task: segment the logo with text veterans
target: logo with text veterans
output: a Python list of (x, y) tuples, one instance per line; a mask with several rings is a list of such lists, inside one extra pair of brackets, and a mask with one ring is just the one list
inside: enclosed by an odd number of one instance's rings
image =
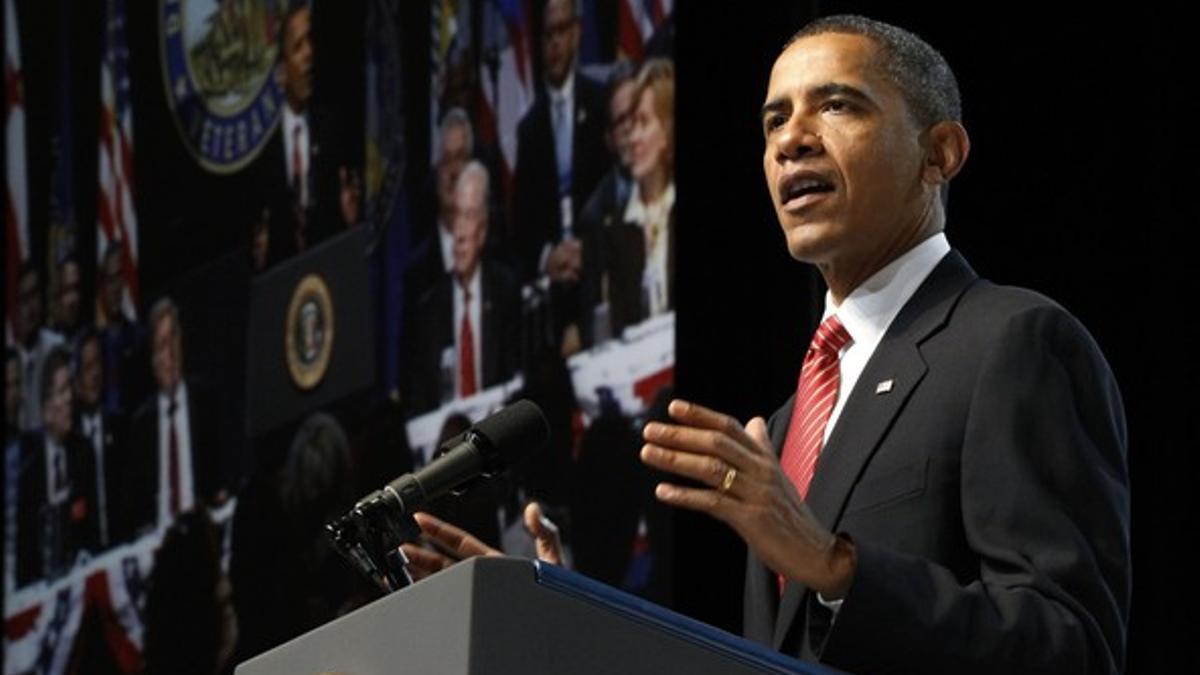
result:
[(161, 56), (166, 96), (185, 145), (201, 165), (214, 173), (231, 173), (249, 164), (264, 147), (280, 117), (284, 92), (275, 74), (279, 51), (279, 33), (282, 29), (282, 0), (162, 0), (160, 16)]

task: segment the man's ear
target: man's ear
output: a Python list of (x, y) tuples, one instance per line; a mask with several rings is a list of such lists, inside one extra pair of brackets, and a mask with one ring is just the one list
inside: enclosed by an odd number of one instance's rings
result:
[(970, 141), (966, 130), (960, 122), (946, 120), (935, 124), (926, 131), (926, 155), (921, 177), (926, 183), (939, 185), (948, 182), (960, 171), (966, 160), (970, 149)]

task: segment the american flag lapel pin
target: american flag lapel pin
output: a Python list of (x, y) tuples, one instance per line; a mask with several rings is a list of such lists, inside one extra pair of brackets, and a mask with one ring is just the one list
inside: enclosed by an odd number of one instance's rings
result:
[(890, 379), (890, 378), (879, 382), (876, 386), (875, 393), (878, 395), (889, 393), (894, 388), (894, 379)]

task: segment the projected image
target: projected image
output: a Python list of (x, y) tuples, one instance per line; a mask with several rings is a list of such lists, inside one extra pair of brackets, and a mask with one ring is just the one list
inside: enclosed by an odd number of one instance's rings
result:
[(484, 542), (512, 553), (532, 554), (532, 544), (523, 531), (519, 509), (528, 499), (537, 499), (562, 521), (575, 568), (606, 582), (650, 595), (662, 593), (658, 555), (665, 536), (652, 495), (652, 477), (637, 460), (639, 424), (664, 405), (674, 377), (674, 75), (669, 8), (660, 3), (618, 2), (600, 10), (599, 3), (552, 0), (548, 2), (433, 3), (429, 173), (411, 229), (414, 246), (405, 277), (406, 313), (401, 390), (410, 420), (406, 429), (418, 462), (427, 461), (461, 414), (474, 421), (519, 393), (543, 405), (553, 426), (549, 450), (512, 473), (510, 485), (496, 486), (471, 516), (447, 512), (448, 520), (471, 519)]
[(336, 554), (324, 526), (372, 490), (431, 461), (440, 445), (518, 397), (537, 402), (551, 423), (550, 443), (510, 470), (432, 504), (431, 511), (508, 554), (535, 555), (520, 515), (535, 499), (562, 531), (569, 566), (604, 582), (663, 602), (670, 597), (669, 519), (652, 494), (655, 478), (637, 459), (640, 426), (663, 412), (674, 381), (674, 83), (672, 3), (667, 0), (366, 0), (217, 0), (143, 3), (5, 0), (6, 136), (4, 581), (5, 673), (218, 673), (377, 598), (379, 591)]

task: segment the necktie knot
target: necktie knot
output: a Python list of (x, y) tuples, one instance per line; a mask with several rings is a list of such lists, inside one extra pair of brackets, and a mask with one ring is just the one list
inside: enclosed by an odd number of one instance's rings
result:
[(851, 342), (851, 336), (836, 315), (831, 315), (819, 326), (812, 339), (810, 349), (815, 351), (819, 355), (836, 357), (841, 350)]

